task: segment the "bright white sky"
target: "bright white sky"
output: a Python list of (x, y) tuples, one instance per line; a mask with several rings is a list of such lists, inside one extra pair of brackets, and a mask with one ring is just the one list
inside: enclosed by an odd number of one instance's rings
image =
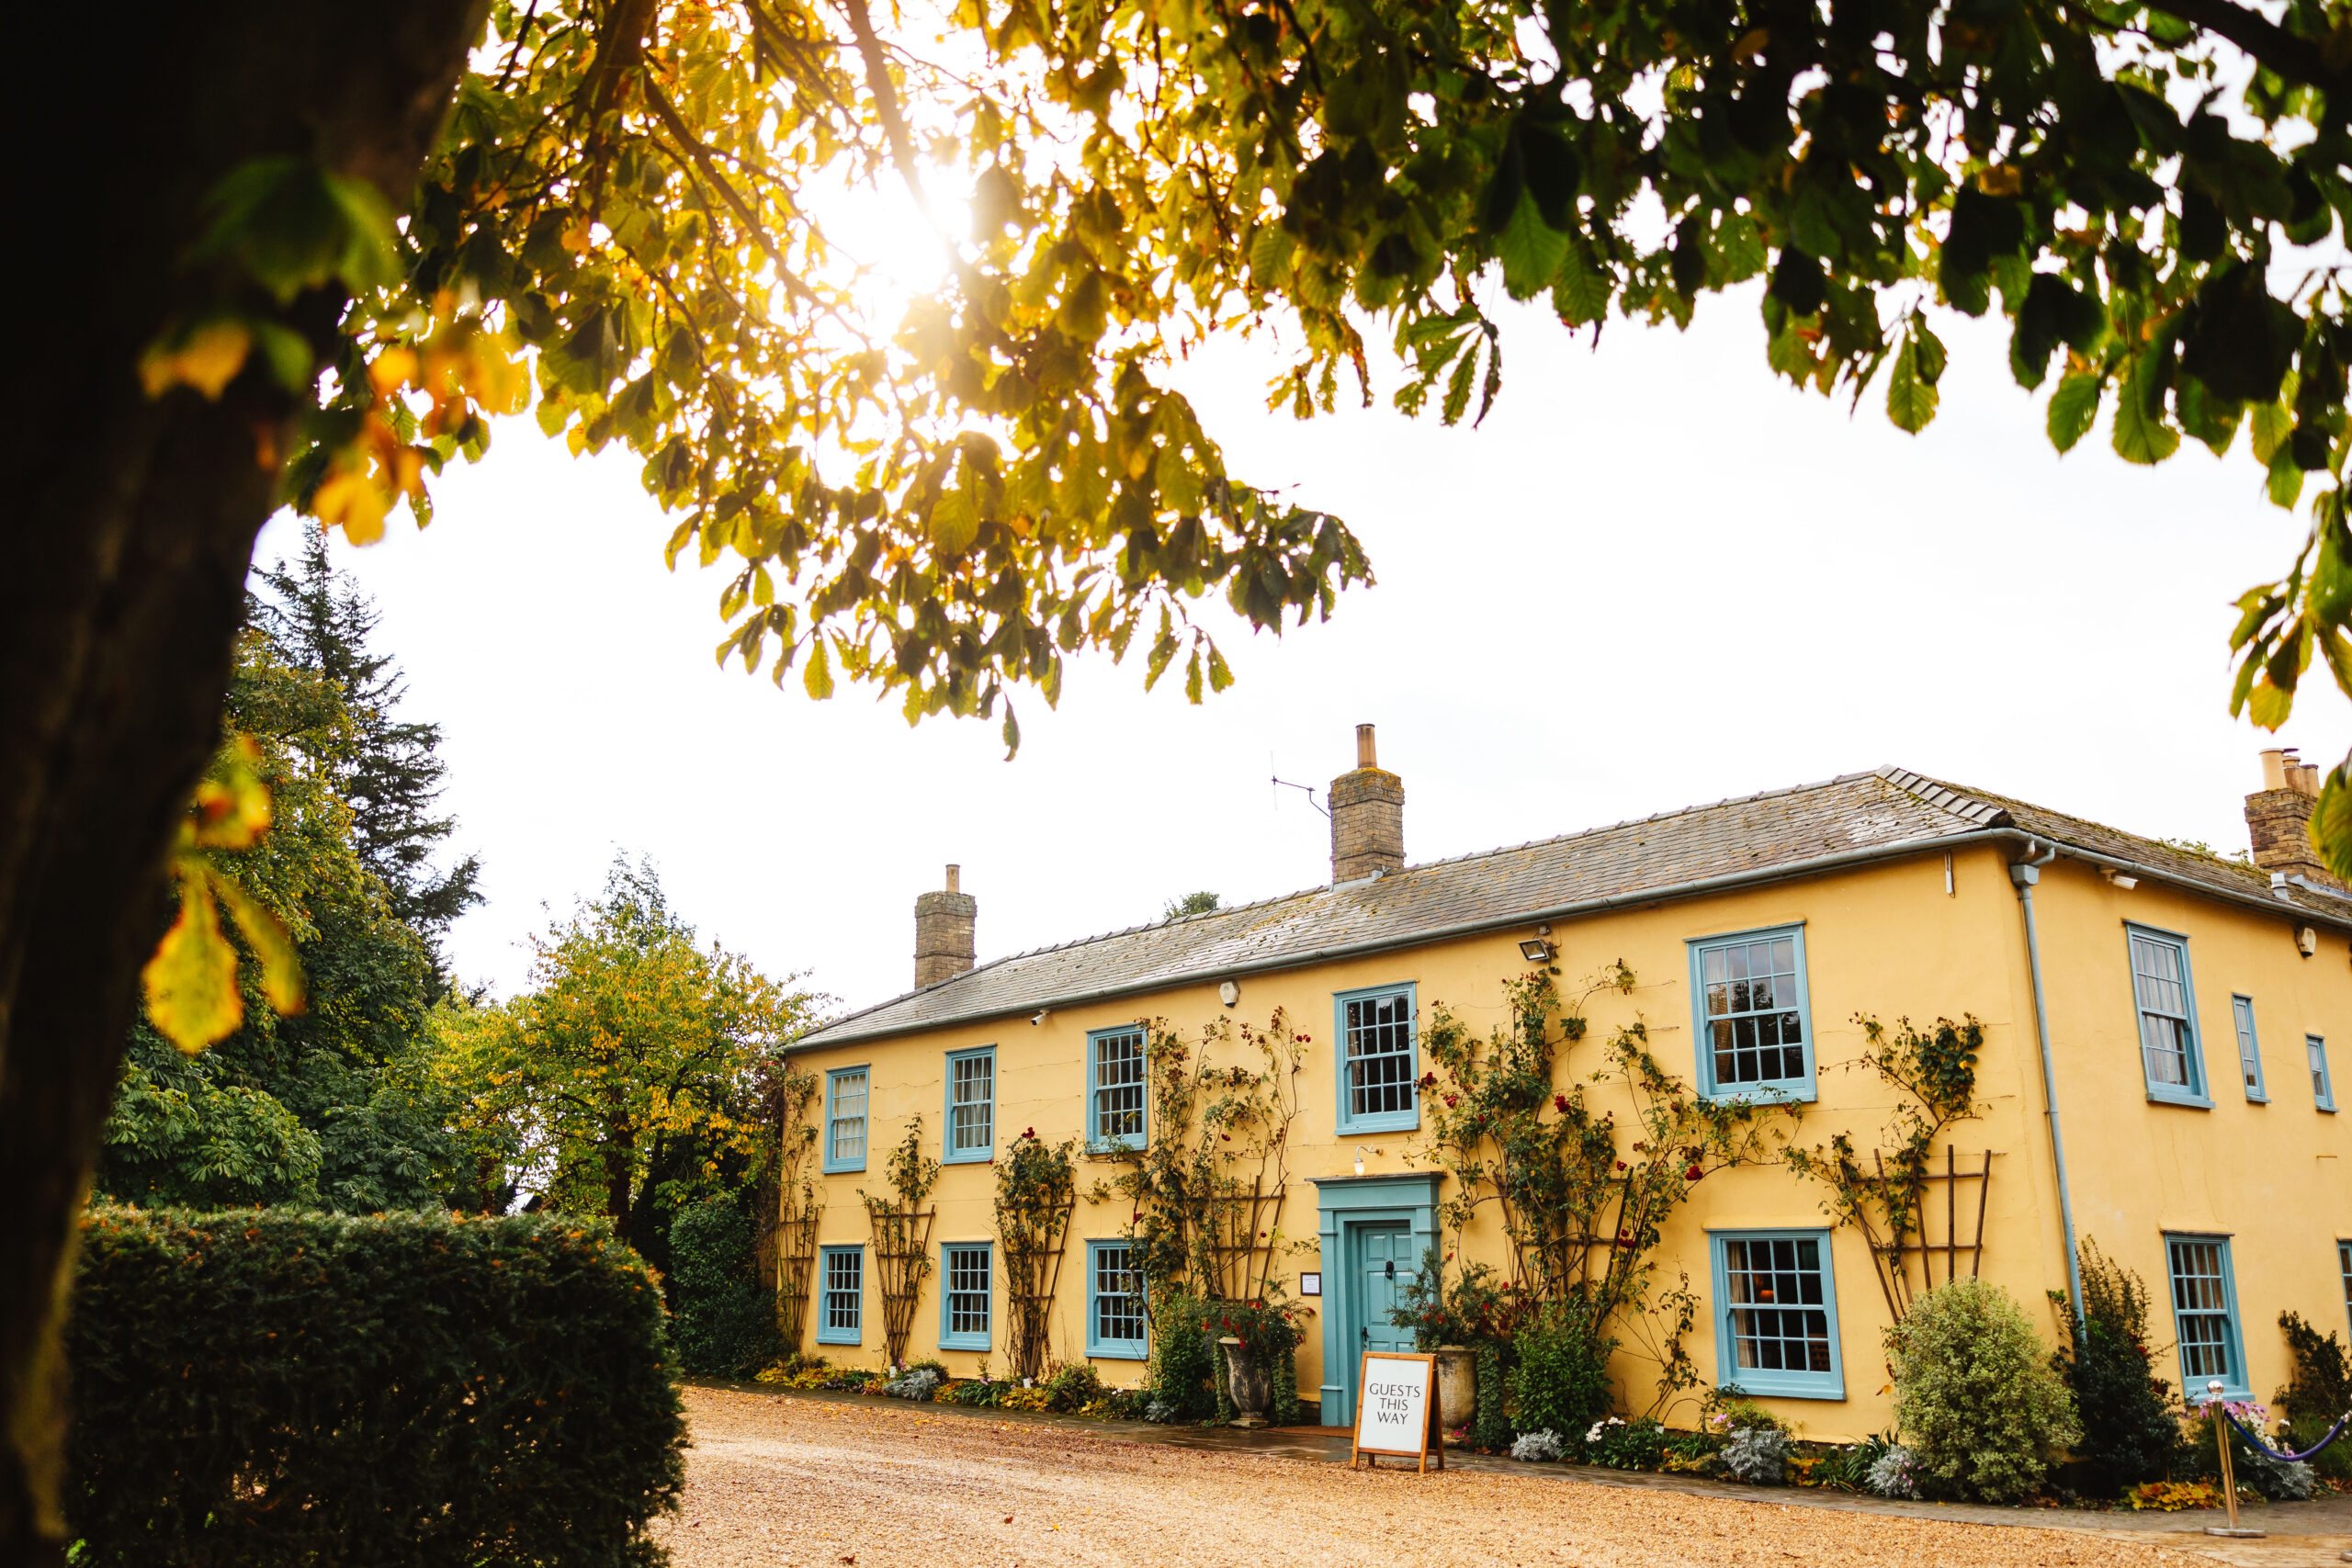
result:
[[(2216, 461), (2194, 445), (2156, 471), (2123, 465), (2098, 432), (2062, 460), (2041, 435), (2042, 404), (2010, 383), (2003, 338), (1983, 324), (1938, 323), (1953, 353), (1940, 419), (1919, 439), (1891, 428), (1875, 389), (1859, 417), (1771, 377), (1752, 295), (1705, 302), (1689, 334), (1612, 322), (1597, 354), (1532, 310), (1510, 319), (1503, 401), (1483, 429), (1446, 431), (1375, 411), (1299, 425), (1261, 412), (1267, 362), (1243, 351), (1188, 367), (1186, 379), (1236, 473), (1348, 518), (1372, 551), (1380, 585), (1345, 597), (1332, 623), (1271, 637), (1224, 639), (1239, 684), (1192, 709), (1174, 677), (1146, 696), (1139, 660), (1075, 665), (1058, 714), (1027, 697), (1020, 757), (1005, 762), (993, 723), (904, 722), (854, 692), (821, 705), (713, 663), (720, 572), (662, 569), (662, 521), (623, 456), (581, 460), (507, 421), (488, 460), (439, 480), (435, 525), (336, 556), (380, 605), (382, 642), (406, 668), (410, 715), (443, 725), (458, 845), (482, 854), (487, 901), (455, 931), (457, 970), (510, 995), (526, 972), (523, 936), (597, 887), (616, 850), (651, 856), (685, 916), (775, 974), (797, 971), (849, 1007), (888, 998), (910, 981), (913, 899), (960, 862), (984, 959), (1155, 919), (1167, 898), (1201, 887), (1239, 903), (1328, 880), (1327, 823), (1269, 773), (1318, 787), (1352, 764), (1354, 724), (1377, 723), (1382, 762), (1406, 780), (1408, 853), (1420, 862), (1894, 762), (2147, 832), (2240, 848), (2262, 734), (2227, 716), (2229, 601), (2285, 569), (2305, 524), (2262, 502), (2250, 458)], [(2345, 705), (2319, 680), (2283, 739), (2332, 763), (2351, 728)], [(294, 525), (281, 517), (262, 538), (262, 560), (292, 552)]]

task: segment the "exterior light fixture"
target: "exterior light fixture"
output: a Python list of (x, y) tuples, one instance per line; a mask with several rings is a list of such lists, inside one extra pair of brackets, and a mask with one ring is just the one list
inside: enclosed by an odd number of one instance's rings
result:
[(1554, 950), (1548, 942), (1541, 938), (1532, 938), (1520, 942), (1519, 946), (1523, 957), (1530, 963), (1541, 964), (1549, 962), (1554, 955)]
[(1365, 1157), (1366, 1154), (1378, 1155), (1383, 1151), (1376, 1147), (1368, 1148), (1359, 1145), (1354, 1161), (1354, 1174), (1358, 1176), (1365, 1175)]
[(2318, 943), (2318, 936), (2314, 928), (2306, 925), (2298, 928), (2296, 935), (2297, 945), (2302, 955), (2308, 958), (2315, 954)]
[(1219, 998), (1222, 1004), (1229, 1009), (1238, 1003), (1239, 988), (1237, 982), (1227, 979), (1221, 984), (1218, 990)]

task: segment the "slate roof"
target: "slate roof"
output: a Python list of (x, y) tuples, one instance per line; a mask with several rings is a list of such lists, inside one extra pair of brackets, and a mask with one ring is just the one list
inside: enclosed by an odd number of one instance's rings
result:
[(1890, 767), (1669, 812), (1566, 836), (1409, 867), (1389, 875), (1104, 934), (991, 961), (959, 976), (839, 1019), (804, 1037), (802, 1048), (820, 1047), (1277, 968), (1702, 891), (1934, 850), (1989, 834), (2018, 840), (2032, 838), (2083, 858), (2240, 902), (2298, 908), (2322, 922), (2352, 931), (2352, 898), (2308, 885), (2274, 887), (2268, 873), (2244, 863), (2181, 849), (2013, 799)]

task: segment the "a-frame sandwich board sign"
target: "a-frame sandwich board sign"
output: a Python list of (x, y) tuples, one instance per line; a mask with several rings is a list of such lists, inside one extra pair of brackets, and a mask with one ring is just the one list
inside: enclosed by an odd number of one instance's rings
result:
[(1356, 1419), (1351, 1461), (1351, 1470), (1359, 1461), (1374, 1469), (1378, 1454), (1416, 1459), (1419, 1473), (1445, 1467), (1433, 1354), (1368, 1350), (1362, 1353)]

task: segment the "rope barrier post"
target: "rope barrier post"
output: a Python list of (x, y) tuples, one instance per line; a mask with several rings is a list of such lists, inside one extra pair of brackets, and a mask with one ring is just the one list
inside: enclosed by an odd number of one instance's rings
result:
[(2222, 1485), (2229, 1523), (2227, 1527), (2207, 1527), (2207, 1535), (2234, 1538), (2262, 1538), (2267, 1532), (2241, 1528), (2234, 1483), (2233, 1458), (2228, 1438), (2229, 1425), (2224, 1396), (2225, 1385), (2220, 1379), (2209, 1381), (2207, 1409), (2214, 1423)]

